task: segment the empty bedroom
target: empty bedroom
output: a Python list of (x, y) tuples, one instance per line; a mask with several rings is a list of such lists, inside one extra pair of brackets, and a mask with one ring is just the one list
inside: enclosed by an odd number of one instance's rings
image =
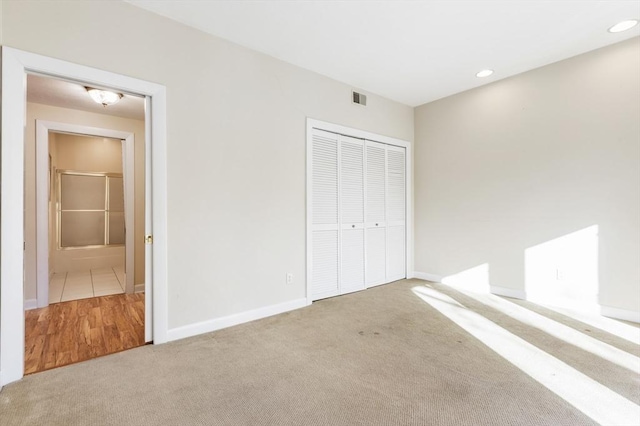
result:
[(0, 0), (1, 95), (0, 194), (0, 425), (98, 424), (337, 425), (639, 425), (640, 414), (640, 1), (435, 1), (145, 1)]

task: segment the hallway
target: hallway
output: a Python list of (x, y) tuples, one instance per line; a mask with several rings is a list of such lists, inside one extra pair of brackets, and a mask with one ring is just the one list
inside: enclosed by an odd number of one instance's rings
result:
[(25, 311), (25, 375), (90, 359), (144, 345), (144, 292), (134, 294), (121, 294), (57, 303), (44, 308)]

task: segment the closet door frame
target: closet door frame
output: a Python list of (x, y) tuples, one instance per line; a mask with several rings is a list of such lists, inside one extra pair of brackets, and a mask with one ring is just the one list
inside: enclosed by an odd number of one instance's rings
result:
[(406, 202), (405, 233), (405, 266), (406, 278), (413, 278), (413, 180), (413, 159), (412, 146), (410, 142), (357, 129), (318, 120), (307, 118), (306, 165), (306, 257), (307, 261), (306, 270), (306, 294), (307, 304), (311, 304), (313, 295), (311, 287), (312, 271), (312, 182), (310, 174), (312, 170), (312, 134), (314, 129), (335, 133), (341, 135), (405, 148), (405, 198)]

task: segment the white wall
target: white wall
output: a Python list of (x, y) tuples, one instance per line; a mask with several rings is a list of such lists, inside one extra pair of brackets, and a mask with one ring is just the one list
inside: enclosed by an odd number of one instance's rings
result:
[(27, 123), (25, 137), (25, 272), (25, 280), (24, 295), (25, 299), (36, 299), (36, 229), (35, 216), (36, 212), (35, 175), (35, 124), (38, 119), (42, 120), (123, 131), (134, 133), (135, 143), (134, 153), (135, 169), (134, 175), (135, 195), (134, 209), (135, 219), (134, 228), (135, 238), (134, 255), (135, 271), (134, 280), (135, 284), (144, 284), (144, 278), (144, 162), (144, 122), (101, 114), (90, 113), (82, 111), (34, 103), (27, 103)]
[(415, 267), (418, 271), (447, 277), (474, 268), (476, 275), (488, 263), (490, 285), (524, 291), (526, 274), (536, 273), (524, 265), (528, 249), (547, 242), (552, 257), (547, 265), (566, 262), (563, 257), (580, 255), (580, 243), (571, 247), (571, 241), (581, 241), (574, 232), (598, 226), (598, 276), (600, 304), (640, 313), (640, 40), (636, 38), (418, 107), (415, 112)]
[[(3, 6), (4, 45), (160, 83), (167, 87), (168, 175), (168, 241), (169, 327), (173, 328), (262, 307), (303, 298), (305, 294), (305, 136), (306, 116), (409, 141), (413, 139), (413, 109), (371, 94), (366, 108), (350, 103), (352, 87), (203, 33), (121, 2), (5, 2)], [(286, 272), (294, 273), (294, 285), (285, 285)]]

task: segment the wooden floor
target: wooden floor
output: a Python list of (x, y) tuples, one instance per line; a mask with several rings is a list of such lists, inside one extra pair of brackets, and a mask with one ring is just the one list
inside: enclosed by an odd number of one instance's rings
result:
[(144, 345), (144, 292), (135, 294), (121, 294), (57, 303), (44, 308), (25, 311), (25, 375), (101, 356)]

